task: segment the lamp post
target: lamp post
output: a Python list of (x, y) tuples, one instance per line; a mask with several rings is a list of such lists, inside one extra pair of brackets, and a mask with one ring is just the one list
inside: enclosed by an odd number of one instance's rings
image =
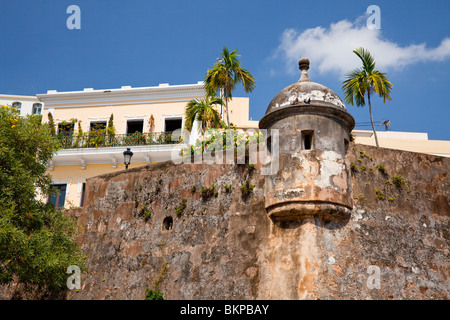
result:
[(133, 156), (133, 152), (129, 149), (131, 148), (127, 148), (127, 150), (123, 152), (124, 158), (124, 163), (127, 170), (128, 168), (128, 167), (131, 161), (131, 157)]

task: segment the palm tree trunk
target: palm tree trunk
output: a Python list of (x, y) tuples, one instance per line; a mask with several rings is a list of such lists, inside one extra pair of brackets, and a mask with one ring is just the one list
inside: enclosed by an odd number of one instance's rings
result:
[(229, 115), (228, 102), (228, 96), (225, 101), (226, 106), (227, 118), (227, 123), (229, 129), (230, 127)]
[(376, 145), (378, 148), (379, 146), (379, 145), (375, 128), (374, 124), (373, 119), (371, 108), (370, 95), (370, 91), (368, 91), (368, 98), (369, 110), (371, 123), (374, 134)]
[(228, 106), (229, 94), (231, 90), (229, 82), (227, 81), (223, 89), (224, 91), (223, 93), (225, 98), (225, 102), (227, 115), (227, 121), (228, 129), (230, 129), (229, 112)]
[[(220, 115), (221, 121), (224, 121), (224, 116), (223, 112), (224, 106), (222, 101), (220, 109)], [(222, 100), (223, 101), (224, 96), (223, 91), (223, 87), (221, 87), (220, 90), (220, 94), (219, 96)]]

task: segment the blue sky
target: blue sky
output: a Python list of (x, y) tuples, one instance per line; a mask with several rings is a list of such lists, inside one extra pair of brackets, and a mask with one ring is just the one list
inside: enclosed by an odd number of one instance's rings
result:
[[(391, 101), (385, 104), (378, 98), (372, 99), (374, 121), (391, 120), (391, 131), (427, 132), (432, 140), (450, 140), (450, 96), (449, 92), (450, 74), (450, 1), (413, 1), (281, 1), (211, 0), (207, 1), (89, 0), (20, 0), (12, 1), (0, 0), (0, 93), (30, 95), (44, 93), (48, 90), (73, 91), (91, 87), (96, 89), (119, 88), (124, 85), (138, 86), (152, 86), (160, 83), (187, 84), (203, 80), (207, 69), (216, 59), (224, 46), (232, 50), (239, 49), (242, 65), (254, 75), (257, 85), (252, 93), (246, 94), (240, 89), (235, 89), (234, 96), (248, 96), (250, 100), (250, 116), (257, 121), (263, 116), (270, 101), (280, 90), (298, 80), (300, 75), (297, 62), (301, 56), (308, 56), (311, 62), (309, 73), (311, 80), (329, 87), (343, 99), (341, 87), (345, 72), (360, 64), (351, 50), (364, 45), (375, 57), (377, 69), (387, 73), (394, 86)], [(69, 5), (78, 5), (81, 10), (81, 30), (70, 30), (66, 27), (67, 11)], [(377, 5), (381, 10), (381, 30), (369, 30), (366, 25), (368, 5)], [(367, 107), (346, 106), (358, 124), (367, 123), (369, 116)], [(362, 130), (371, 128), (359, 126)]]

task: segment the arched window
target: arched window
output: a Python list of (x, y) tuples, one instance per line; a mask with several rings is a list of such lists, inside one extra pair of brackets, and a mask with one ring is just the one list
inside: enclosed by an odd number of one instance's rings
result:
[(18, 111), (19, 111), (20, 114), (21, 110), (21, 106), (22, 106), (21, 102), (13, 102), (12, 104), (12, 108), (14, 108)]
[(33, 106), (32, 113), (35, 114), (40, 115), (42, 111), (42, 104), (40, 103), (34, 103)]

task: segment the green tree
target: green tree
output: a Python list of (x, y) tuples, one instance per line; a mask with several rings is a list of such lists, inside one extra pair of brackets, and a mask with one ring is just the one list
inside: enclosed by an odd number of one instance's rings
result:
[(227, 124), (230, 128), (228, 103), (232, 98), (232, 92), (235, 88), (237, 84), (242, 83), (245, 92), (252, 92), (255, 87), (255, 79), (246, 69), (242, 68), (239, 60), (240, 56), (237, 52), (237, 49), (230, 53), (227, 47), (224, 47), (222, 53), (220, 54), (222, 58), (212, 65), (212, 68), (208, 70), (205, 79), (205, 88), (207, 95), (212, 96), (216, 95), (217, 91), (225, 100), (225, 107), (227, 115)]
[(73, 148), (77, 148), (85, 146), (84, 145), (84, 132), (83, 132), (81, 124), (82, 120), (79, 120), (78, 123), (78, 129), (76, 139), (73, 145)]
[(59, 142), (51, 135), (49, 125), (41, 123), (41, 117), (34, 115), (21, 117), (18, 112), (6, 106), (0, 106), (0, 284), (15, 282), (23, 285), (27, 288), (36, 288), (56, 290), (64, 288), (68, 277), (66, 270), (71, 265), (76, 265), (85, 270), (84, 260), (81, 250), (74, 242), (74, 238), (78, 229), (76, 222), (52, 206), (45, 204), (41, 198), (51, 196), (51, 176), (46, 173), (46, 165), (60, 146)]
[(365, 105), (365, 95), (367, 95), (371, 123), (374, 135), (377, 148), (379, 145), (373, 120), (371, 105), (371, 94), (375, 93), (384, 99), (384, 103), (391, 100), (390, 93), (393, 86), (388, 80), (386, 73), (383, 73), (375, 69), (375, 61), (369, 51), (363, 48), (359, 48), (352, 51), (361, 59), (363, 66), (355, 69), (348, 73), (342, 87), (345, 95), (345, 99), (347, 103), (353, 105), (355, 102), (358, 107)]
[(108, 136), (108, 139), (110, 146), (114, 141), (116, 131), (113, 121), (114, 121), (114, 117), (112, 113), (111, 116), (110, 116), (106, 130), (106, 132)]
[(186, 106), (185, 115), (185, 129), (191, 132), (194, 121), (196, 120), (200, 122), (202, 126), (202, 132), (203, 136), (207, 128), (219, 128), (221, 123), (220, 116), (218, 112), (214, 107), (214, 105), (222, 104), (223, 102), (221, 98), (216, 96), (207, 96), (203, 99), (194, 99), (188, 102)]
[(48, 122), (50, 130), (51, 135), (54, 137), (56, 136), (56, 127), (53, 116), (51, 112), (49, 112), (48, 115)]

